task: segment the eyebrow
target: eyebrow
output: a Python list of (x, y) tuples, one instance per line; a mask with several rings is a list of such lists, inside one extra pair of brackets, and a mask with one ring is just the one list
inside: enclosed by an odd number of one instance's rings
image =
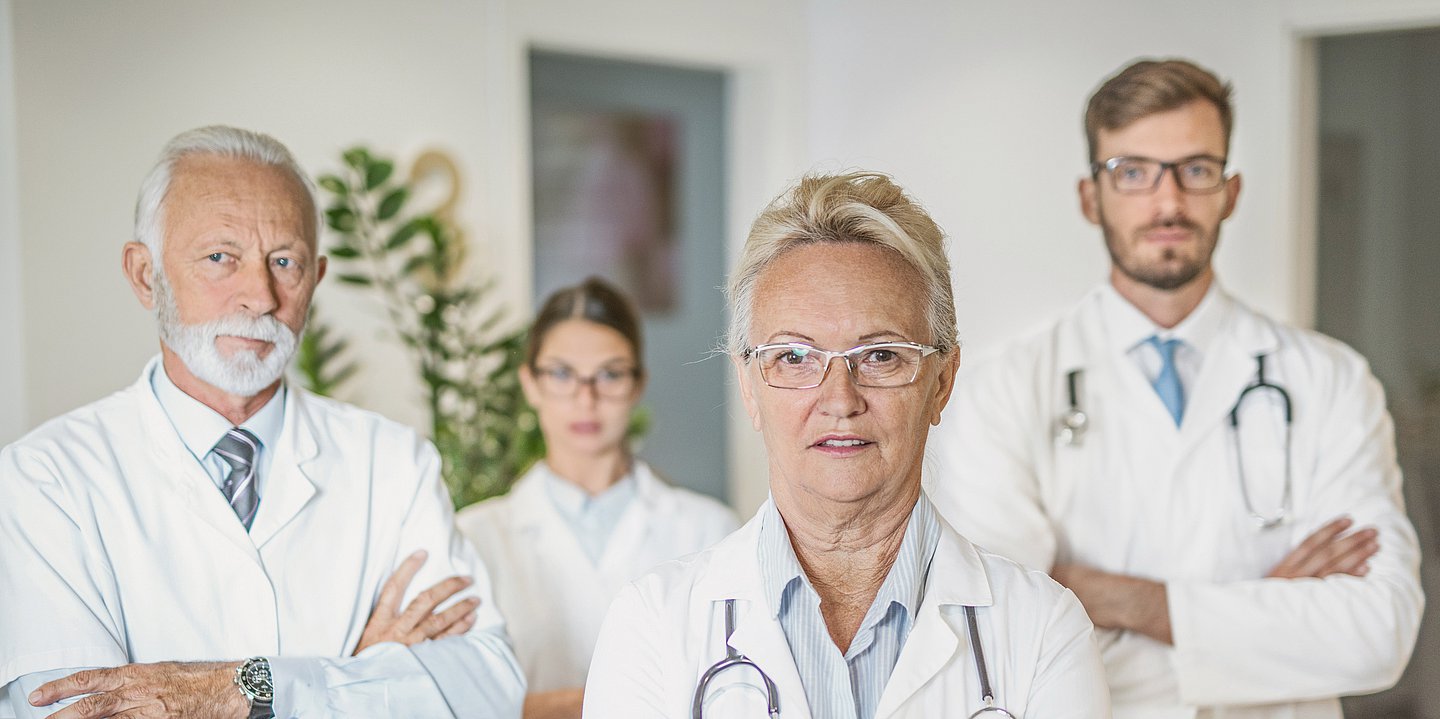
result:
[[(906, 338), (905, 334), (895, 331), (886, 329), (872, 332), (863, 335), (858, 338), (859, 343), (863, 344), (875, 340), (883, 338)], [(814, 344), (815, 340), (807, 335), (793, 330), (781, 330), (774, 333), (770, 336), (769, 342), (774, 342), (776, 338), (784, 336), (799, 338), (804, 342)]]

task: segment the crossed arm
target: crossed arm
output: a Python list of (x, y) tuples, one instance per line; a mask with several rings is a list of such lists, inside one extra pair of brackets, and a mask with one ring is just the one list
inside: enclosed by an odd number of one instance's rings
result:
[[(1096, 627), (1135, 631), (1167, 644), (1174, 644), (1165, 584), (1142, 578), (1108, 572), (1077, 564), (1057, 564), (1051, 572), (1052, 577), (1076, 593)], [(1309, 578), (1321, 579), (1331, 575), (1342, 574), (1362, 577), (1369, 572), (1368, 560), (1379, 551), (1378, 532), (1373, 526), (1347, 533), (1354, 521), (1345, 516), (1327, 523), (1308, 537), (1277, 564), (1265, 577), (1286, 579)]]
[[(78, 719), (176, 717), (203, 719), (243, 719), (249, 714), (249, 703), (233, 682), (240, 661), (219, 662), (164, 662), (82, 670), (40, 685), (25, 698), (34, 707), (48, 707), (74, 699), (50, 715), (46, 719)], [(391, 641), (409, 647), (425, 641), (462, 636), (474, 626), (480, 600), (471, 596), (441, 610), (441, 605), (474, 582), (470, 577), (451, 576), (420, 592), (407, 606), (400, 607), (406, 591), (427, 558), (423, 550), (410, 555), (385, 583), (353, 655), (357, 656), (373, 646)]]

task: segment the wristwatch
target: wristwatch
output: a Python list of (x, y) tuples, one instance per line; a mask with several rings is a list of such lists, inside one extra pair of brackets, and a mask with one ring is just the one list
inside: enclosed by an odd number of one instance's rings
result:
[(273, 719), (275, 715), (272, 707), (273, 697), (273, 684), (268, 660), (263, 657), (255, 657), (246, 660), (236, 669), (234, 682), (250, 704), (250, 710), (247, 719)]

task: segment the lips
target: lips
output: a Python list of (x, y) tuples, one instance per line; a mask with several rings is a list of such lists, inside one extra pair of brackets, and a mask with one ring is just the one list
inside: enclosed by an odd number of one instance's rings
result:
[(853, 435), (826, 435), (811, 445), (811, 448), (821, 451), (827, 454), (842, 456), (861, 452), (873, 445), (873, 441)]

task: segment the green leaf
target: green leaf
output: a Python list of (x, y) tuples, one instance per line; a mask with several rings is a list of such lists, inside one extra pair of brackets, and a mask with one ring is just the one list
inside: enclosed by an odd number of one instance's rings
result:
[(412, 220), (401, 227), (390, 238), (386, 245), (386, 250), (395, 250), (407, 244), (420, 230), (420, 225)]
[(343, 153), (343, 158), (347, 165), (357, 170), (364, 170), (368, 163), (370, 158), (369, 152), (363, 147), (358, 146), (348, 150)]
[(362, 286), (369, 286), (373, 284), (373, 280), (369, 277), (364, 275), (342, 274), (337, 278), (342, 282)]
[(401, 187), (392, 191), (383, 198), (378, 207), (376, 213), (376, 218), (382, 221), (391, 219), (398, 213), (406, 199), (408, 192), (407, 188)]
[(355, 213), (346, 207), (332, 207), (325, 212), (327, 224), (330, 228), (343, 233), (348, 233), (353, 232), (356, 226), (356, 218)]
[(347, 245), (337, 245), (330, 248), (328, 254), (332, 257), (343, 259), (353, 259), (360, 256), (360, 252), (356, 249)]
[(366, 190), (374, 190), (386, 181), (391, 175), (393, 171), (393, 163), (386, 160), (373, 160), (368, 163), (365, 171), (366, 177)]
[(406, 262), (402, 269), (402, 274), (409, 275), (427, 264), (429, 259), (426, 255), (415, 255)]
[(330, 192), (343, 197), (348, 194), (348, 189), (344, 182), (338, 176), (327, 174), (319, 177), (317, 181), (318, 185), (324, 189)]

